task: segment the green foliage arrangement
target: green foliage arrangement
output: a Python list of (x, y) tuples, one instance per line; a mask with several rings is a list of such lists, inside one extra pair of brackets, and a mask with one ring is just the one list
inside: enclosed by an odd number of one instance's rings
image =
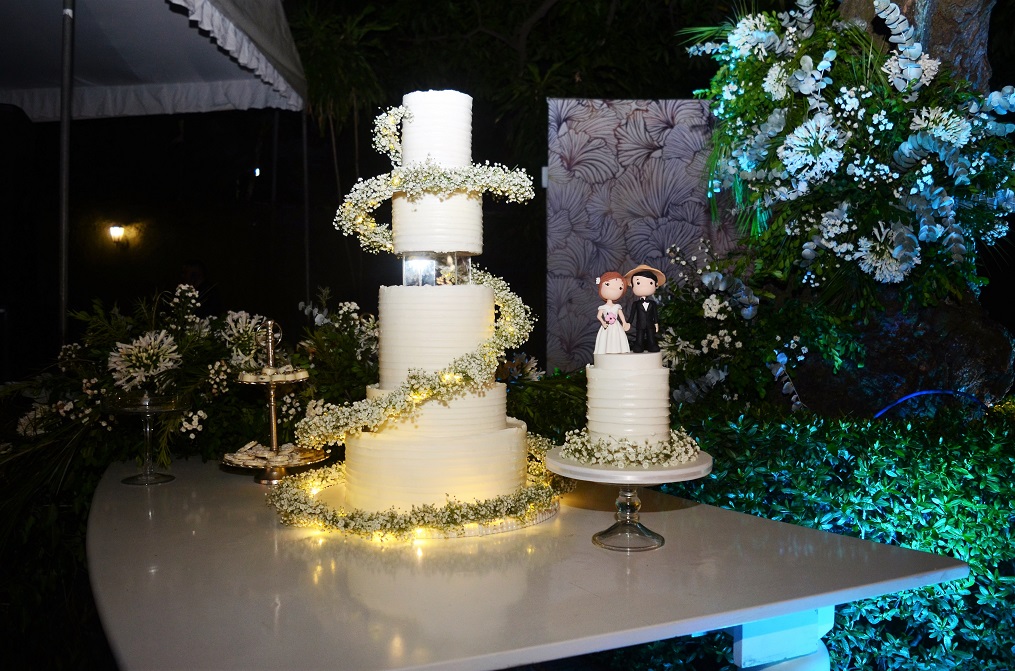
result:
[(828, 311), (816, 307), (810, 295), (781, 291), (769, 284), (762, 284), (757, 292), (741, 277), (759, 283), (763, 276), (753, 271), (749, 252), (728, 259), (715, 258), (705, 242), (692, 249), (670, 248), (670, 261), (678, 267), (677, 278), (662, 295), (660, 310), (661, 348), (672, 375), (673, 400), (687, 405), (708, 398), (710, 403), (718, 400), (743, 407), (767, 408), (777, 413), (807, 407), (795, 384), (795, 369), (810, 357), (828, 361), (836, 371), (846, 359), (862, 362), (864, 353), (856, 341), (849, 337), (849, 324)]
[[(828, 421), (799, 415), (784, 421), (766, 421), (744, 416), (722, 422), (704, 422), (692, 429), (703, 449), (715, 456), (715, 472), (702, 481), (665, 486), (666, 491), (698, 501), (793, 524), (955, 557), (971, 565), (968, 579), (838, 606), (835, 627), (826, 639), (835, 669), (942, 669), (949, 668), (1010, 669), (1015, 662), (1015, 554), (1010, 503), (1015, 487), (1007, 474), (1015, 465), (1015, 436), (1010, 419), (995, 414), (975, 423), (957, 413), (920, 426), (905, 423)], [(729, 660), (716, 666), (730, 642), (715, 635), (699, 640), (675, 640), (636, 651), (645, 664), (627, 668), (734, 668)], [(671, 665), (655, 666), (652, 659), (670, 659)], [(697, 663), (681, 666), (678, 659), (695, 659)]]
[[(831, 421), (803, 412), (775, 420), (771, 412), (727, 413), (738, 404), (685, 405), (673, 416), (716, 461), (712, 474), (705, 479), (664, 486), (666, 492), (699, 502), (793, 524), (954, 557), (971, 565), (968, 579), (838, 606), (835, 627), (826, 640), (835, 669), (926, 670), (961, 668), (1006, 670), (1015, 667), (1015, 553), (1011, 501), (1015, 496), (1015, 483), (1007, 475), (1015, 466), (1015, 401), (1008, 400), (977, 421), (954, 409), (920, 425), (897, 421)], [(701, 637), (672, 639), (597, 655), (597, 662), (614, 668), (661, 671), (733, 671), (729, 635), (715, 632)], [(557, 431), (584, 426), (584, 407), (562, 405), (559, 400), (584, 394), (584, 376), (554, 375), (519, 385), (529, 410), (529, 431)]]
[(858, 314), (876, 305), (875, 286), (904, 283), (910, 298), (927, 304), (981, 285), (975, 262), (978, 245), (991, 245), (1008, 231), (1004, 218), (1015, 209), (1014, 124), (1001, 118), (1015, 109), (1015, 87), (980, 96), (965, 81), (952, 77), (946, 65), (924, 53), (913, 29), (894, 2), (874, 0), (874, 10), (891, 33), (889, 47), (871, 38), (865, 25), (841, 20), (834, 1), (798, 0), (792, 12), (746, 14), (734, 24), (688, 32), (700, 42), (689, 51), (718, 60), (720, 67), (709, 88), (697, 93), (709, 99), (719, 123), (713, 137), (710, 175), (712, 191), (731, 193), (745, 228), (763, 251), (767, 272), (795, 283), (839, 294), (843, 314)]
[[(64, 346), (55, 364), (33, 378), (0, 388), (0, 563), (6, 569), (0, 579), (0, 626), (6, 631), (25, 632), (16, 653), (25, 655), (24, 666), (93, 667), (105, 653), (88, 587), (84, 558), (87, 515), (94, 490), (110, 463), (139, 458), (142, 429), (137, 419), (115, 414), (111, 405), (119, 397), (142, 389), (179, 396), (186, 411), (157, 418), (154, 439), (158, 460), (166, 467), (171, 459), (190, 457), (214, 460), (254, 439), (266, 442), (269, 432), (263, 387), (238, 383), (238, 372), (256, 370), (265, 364), (264, 317), (241, 312), (199, 318), (199, 298), (193, 288), (185, 285), (137, 303), (129, 313), (95, 303), (92, 310), (74, 313), (84, 332), (80, 341)], [(312, 320), (290, 360), (310, 372), (309, 382), (298, 387), (279, 388), (279, 441), (291, 440), (296, 422), (315, 404), (352, 402), (363, 397), (365, 386), (376, 381), (376, 324), (372, 317), (360, 315), (356, 304), (342, 303), (329, 309), (327, 292), (321, 292), (321, 306), (301, 306)], [(52, 630), (94, 632), (70, 641), (56, 659), (52, 644)], [(45, 616), (52, 627), (37, 626)]]

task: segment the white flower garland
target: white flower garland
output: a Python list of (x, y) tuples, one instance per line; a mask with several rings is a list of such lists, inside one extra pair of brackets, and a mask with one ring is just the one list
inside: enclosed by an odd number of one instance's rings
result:
[(412, 120), (411, 110), (404, 106), (396, 106), (377, 116), (374, 121), (374, 130), (373, 147), (380, 153), (388, 155), (394, 166), (400, 165), (402, 158), (401, 149), (402, 151), (401, 139), (398, 128), (403, 120)]
[(376, 222), (372, 212), (396, 193), (403, 193), (411, 200), (428, 193), (445, 198), (457, 192), (474, 193), (489, 192), (510, 202), (525, 202), (534, 196), (531, 178), (521, 170), (511, 170), (499, 164), (485, 163), (453, 168), (444, 167), (429, 158), (423, 162), (394, 168), (391, 172), (366, 180), (360, 180), (352, 189), (336, 213), (334, 226), (344, 234), (358, 236), (364, 249), (373, 253), (393, 251), (392, 231), (389, 225)]
[(499, 317), (495, 324), (493, 335), (475, 350), (454, 360), (443, 370), (433, 373), (416, 370), (410, 370), (406, 381), (386, 395), (341, 406), (329, 404), (320, 413), (304, 418), (296, 427), (297, 442), (302, 447), (319, 449), (325, 446), (343, 443), (347, 435), (367, 429), (376, 429), (388, 419), (412, 414), (420, 403), (435, 400), (444, 401), (452, 399), (468, 391), (481, 388), (494, 378), (499, 361), (505, 350), (516, 347), (525, 342), (533, 326), (530, 310), (510, 289), (506, 281), (474, 268), (472, 274), (475, 285), (492, 287)]
[(485, 163), (452, 168), (443, 166), (429, 158), (422, 162), (403, 166), (398, 126), (405, 119), (411, 119), (411, 113), (407, 108), (401, 106), (391, 108), (375, 118), (373, 146), (380, 152), (388, 155), (394, 167), (391, 172), (366, 180), (358, 181), (337, 211), (333, 225), (344, 234), (358, 236), (364, 249), (373, 253), (393, 251), (392, 232), (388, 224), (379, 224), (371, 213), (396, 193), (403, 193), (411, 200), (428, 193), (445, 198), (457, 192), (474, 193), (489, 192), (510, 202), (524, 202), (534, 197), (532, 179), (521, 169), (511, 170), (500, 164)]
[(268, 492), (267, 501), (276, 508), (283, 522), (293, 526), (314, 527), (329, 531), (338, 531), (379, 539), (410, 539), (422, 529), (449, 537), (461, 535), (467, 524), (489, 524), (496, 520), (509, 518), (525, 524), (556, 508), (560, 496), (574, 488), (574, 481), (558, 478), (545, 469), (544, 459), (547, 448), (553, 446), (547, 439), (529, 433), (528, 442), (530, 459), (526, 484), (516, 493), (470, 503), (451, 500), (444, 506), (426, 505), (401, 513), (394, 509), (380, 512), (333, 508), (316, 498), (320, 490), (345, 482), (345, 464), (341, 463), (284, 478)]
[(631, 467), (666, 467), (675, 466), (693, 461), (698, 455), (700, 450), (695, 440), (682, 429), (672, 429), (669, 442), (647, 441), (638, 442), (622, 439), (615, 442), (603, 440), (592, 441), (586, 428), (568, 432), (560, 452), (561, 457), (573, 460), (583, 464), (602, 465), (620, 469)]

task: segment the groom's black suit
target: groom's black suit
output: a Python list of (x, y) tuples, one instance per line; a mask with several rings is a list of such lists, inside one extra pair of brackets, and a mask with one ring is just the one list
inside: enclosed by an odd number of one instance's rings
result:
[(658, 320), (656, 303), (648, 297), (644, 297), (633, 300), (628, 316), (631, 328), (628, 334), (632, 352), (656, 352), (660, 351), (657, 341), (656, 327)]

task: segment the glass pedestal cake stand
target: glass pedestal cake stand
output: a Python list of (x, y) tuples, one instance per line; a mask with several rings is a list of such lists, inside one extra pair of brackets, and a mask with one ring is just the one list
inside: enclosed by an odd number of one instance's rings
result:
[(121, 482), (128, 485), (149, 486), (173, 481), (175, 476), (155, 471), (152, 442), (153, 423), (156, 416), (173, 413), (182, 412), (185, 408), (177, 396), (150, 394), (144, 390), (134, 393), (127, 393), (114, 397), (104, 404), (104, 409), (117, 414), (141, 416), (144, 439), (144, 451), (142, 457), (142, 473), (124, 478)]
[(548, 470), (562, 476), (584, 481), (616, 485), (620, 489), (616, 504), (615, 523), (610, 527), (593, 535), (593, 544), (611, 550), (629, 552), (652, 550), (661, 547), (665, 541), (664, 537), (648, 529), (639, 520), (640, 500), (637, 493), (639, 487), (691, 480), (706, 476), (711, 472), (713, 459), (707, 452), (700, 452), (695, 460), (674, 466), (664, 466), (643, 468), (638, 466), (622, 469), (608, 466), (583, 464), (560, 456), (560, 448), (555, 448), (547, 452), (545, 463)]

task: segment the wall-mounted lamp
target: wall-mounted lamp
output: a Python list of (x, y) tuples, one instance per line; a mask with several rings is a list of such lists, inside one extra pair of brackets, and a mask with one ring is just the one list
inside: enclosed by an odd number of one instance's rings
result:
[(108, 229), (110, 238), (117, 247), (123, 249), (127, 248), (129, 244), (126, 238), (126, 231), (123, 226), (115, 225), (111, 225)]

